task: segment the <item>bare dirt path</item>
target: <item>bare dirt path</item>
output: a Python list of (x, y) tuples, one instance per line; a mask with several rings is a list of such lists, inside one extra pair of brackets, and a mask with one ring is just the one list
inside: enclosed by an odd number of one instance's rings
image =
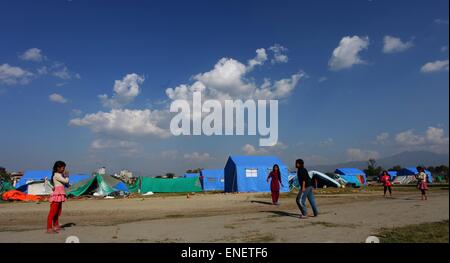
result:
[(385, 199), (378, 193), (339, 195), (317, 195), (321, 215), (317, 218), (299, 219), (294, 197), (281, 198), (282, 205), (277, 207), (269, 204), (269, 199), (257, 194), (198, 194), (189, 198), (182, 196), (125, 199), (103, 200), (72, 200), (64, 204), (61, 223), (72, 225), (58, 235), (49, 235), (44, 233), (45, 222), (49, 203), (0, 203), (0, 242), (64, 242), (67, 237), (73, 235), (78, 236), (82, 242), (363, 242), (370, 235), (375, 234), (380, 228), (449, 220), (449, 199), (448, 190), (436, 190), (431, 191), (429, 201), (420, 201), (420, 195), (416, 192), (397, 192), (394, 198)]

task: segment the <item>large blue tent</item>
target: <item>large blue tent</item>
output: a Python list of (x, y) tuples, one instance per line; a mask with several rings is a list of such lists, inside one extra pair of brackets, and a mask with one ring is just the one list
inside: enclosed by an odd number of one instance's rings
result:
[(288, 175), (289, 173), (287, 168), (281, 160), (274, 156), (230, 156), (227, 162), (224, 170), (225, 178), (225, 192), (270, 192), (270, 185), (266, 180), (268, 175), (271, 171), (274, 164), (278, 164), (281, 174), (281, 176), (284, 187), (280, 187), (280, 192), (288, 192), (289, 188)]
[(362, 171), (360, 169), (354, 168), (337, 168), (335, 171), (336, 174), (340, 175), (340, 177), (346, 181), (348, 182), (346, 183), (352, 184), (357, 187), (359, 187), (362, 185), (366, 185), (367, 183), (366, 174)]
[(203, 190), (206, 191), (224, 191), (225, 183), (224, 174), (224, 170), (222, 169), (204, 169), (200, 171), (203, 178)]
[[(27, 186), (29, 183), (36, 182), (43, 182), (46, 177), (49, 181), (52, 175), (52, 171), (50, 170), (29, 170), (31, 171), (26, 171), (24, 174), (17, 183), (16, 187), (19, 191), (26, 192), (27, 192)], [(87, 179), (91, 176), (83, 174), (72, 174), (74, 175), (69, 175), (69, 184), (73, 185), (79, 182)]]

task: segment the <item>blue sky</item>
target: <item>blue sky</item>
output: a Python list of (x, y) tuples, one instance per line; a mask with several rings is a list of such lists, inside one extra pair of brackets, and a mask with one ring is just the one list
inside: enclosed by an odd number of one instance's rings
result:
[[(448, 0), (420, 1), (169, 1), (56, 1), (0, 1), (0, 123), (0, 164), (11, 170), (48, 169), (57, 158), (65, 160), (73, 172), (88, 172), (103, 164), (112, 171), (128, 169), (144, 175), (171, 172), (180, 173), (189, 168), (201, 167), (208, 168), (223, 167), (229, 154), (276, 154), (289, 164), (299, 157), (304, 158), (308, 164), (330, 164), (344, 161), (383, 157), (408, 150), (425, 150), (448, 154), (449, 109), (448, 56)], [(238, 89), (248, 86), (259, 90), (266, 79), (270, 79), (270, 90), (275, 91), (279, 80), (287, 80), (288, 90), (272, 98), (279, 100), (279, 145), (260, 148), (256, 136), (185, 136), (179, 137), (165, 136), (170, 118), (166, 110), (172, 99), (165, 91), (184, 85), (191, 88), (197, 81), (205, 84), (222, 82), (233, 83), (220, 89), (223, 94), (236, 98)], [(230, 71), (235, 79), (214, 79), (222, 67)], [(264, 53), (258, 65), (250, 69), (248, 60), (257, 59), (257, 50)], [(125, 87), (125, 93), (114, 91), (115, 84)], [(246, 98), (255, 94), (249, 91)], [(223, 64), (216, 64), (224, 57)], [(176, 92), (175, 97), (184, 95)], [(299, 81), (292, 81), (298, 75)]]

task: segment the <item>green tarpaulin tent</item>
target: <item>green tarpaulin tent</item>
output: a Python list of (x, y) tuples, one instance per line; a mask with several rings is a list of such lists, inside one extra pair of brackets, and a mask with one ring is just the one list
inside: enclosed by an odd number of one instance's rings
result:
[(11, 183), (6, 181), (0, 180), (0, 196), (5, 192), (12, 190), (15, 190), (16, 189)]
[(94, 193), (97, 193), (102, 196), (107, 196), (119, 192), (128, 192), (128, 190), (123, 182), (111, 176), (105, 175), (98, 175), (98, 174), (94, 176), (69, 187), (67, 194), (69, 196), (75, 196), (90, 195)]
[(180, 178), (166, 179), (160, 178), (140, 177), (137, 183), (130, 187), (129, 185), (130, 192), (134, 192), (130, 189), (134, 190), (139, 189), (141, 194), (144, 194), (149, 192), (160, 193), (177, 193), (198, 192), (202, 192), (201, 184), (198, 178)]

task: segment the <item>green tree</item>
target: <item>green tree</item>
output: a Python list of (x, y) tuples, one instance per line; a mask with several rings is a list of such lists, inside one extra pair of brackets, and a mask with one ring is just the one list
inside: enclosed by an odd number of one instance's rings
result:
[(402, 166), (398, 165), (396, 165), (391, 168), (387, 170), (391, 171), (394, 171), (399, 172), (402, 168)]
[(374, 159), (369, 159), (368, 163), (368, 167), (364, 171), (367, 177), (371, 179), (372, 180), (376, 179), (381, 173), (383, 170), (383, 168), (379, 166), (377, 168), (376, 160)]

